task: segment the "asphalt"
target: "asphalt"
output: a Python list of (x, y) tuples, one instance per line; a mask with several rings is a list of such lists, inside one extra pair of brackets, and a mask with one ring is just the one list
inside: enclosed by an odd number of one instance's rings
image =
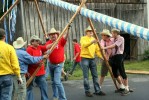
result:
[[(84, 93), (83, 82), (82, 80), (71, 80), (65, 81), (63, 82), (67, 98), (67, 100), (149, 100), (149, 75), (128, 75), (129, 81), (129, 86), (135, 91), (126, 96), (122, 96), (118, 93), (114, 93), (115, 88), (111, 79), (110, 78), (106, 78), (102, 87), (102, 92), (103, 90), (106, 94), (106, 96), (95, 96), (95, 95), (92, 97), (86, 97)], [(40, 97), (40, 91), (38, 87), (36, 87), (35, 86), (34, 91), (35, 100), (41, 100)], [(48, 81), (49, 100), (52, 100), (52, 91), (50, 81)], [(92, 81), (90, 80), (91, 91), (94, 92)]]

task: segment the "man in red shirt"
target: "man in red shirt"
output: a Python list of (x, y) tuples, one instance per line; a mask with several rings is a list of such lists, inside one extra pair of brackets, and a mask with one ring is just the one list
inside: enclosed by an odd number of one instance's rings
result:
[[(41, 100), (49, 100), (48, 97), (48, 90), (47, 92), (48, 87), (45, 76), (45, 73), (44, 64), (43, 64), (40, 69), (37, 73), (34, 81), (35, 81), (39, 88), (40, 88), (41, 94)], [(31, 56), (41, 56), (44, 54), (42, 53), (46, 51), (45, 46), (41, 46), (39, 45), (40, 41), (40, 38), (38, 37), (39, 36), (33, 35), (30, 40), (30, 44), (32, 45), (28, 46), (27, 51)], [(33, 92), (32, 90), (33, 86), (33, 82), (32, 82), (27, 89), (27, 100), (34, 100)], [(28, 72), (31, 76), (32, 75), (39, 65), (40, 64), (32, 64), (28, 66)]]
[[(62, 68), (64, 64), (64, 47), (66, 43), (67, 40), (66, 40), (68, 36), (68, 33), (62, 37), (55, 48), (54, 49), (49, 56), (49, 66), (51, 78), (52, 83), (53, 95), (53, 99), (66, 100), (67, 100), (66, 98), (65, 91), (63, 85), (61, 81), (61, 74)], [(55, 30), (53, 27), (48, 34), (48, 35), (50, 38), (50, 40), (46, 43), (47, 47), (45, 48), (49, 48), (51, 43), (51, 47), (52, 45), (57, 39), (59, 35), (60, 32)]]
[(75, 69), (77, 65), (78, 64), (81, 68), (82, 70), (81, 64), (81, 60), (80, 53), (81, 49), (79, 43), (78, 45), (77, 39), (73, 39), (74, 53), (74, 59), (73, 57), (74, 63), (72, 69), (72, 70), (68, 73), (72, 75), (74, 70), (75, 70)]

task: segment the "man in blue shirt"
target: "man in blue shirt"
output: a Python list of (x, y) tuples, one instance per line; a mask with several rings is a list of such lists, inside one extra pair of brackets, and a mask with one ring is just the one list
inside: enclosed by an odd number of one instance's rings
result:
[(18, 37), (20, 38), (17, 38), (17, 40), (13, 42), (13, 45), (16, 50), (16, 51), (18, 58), (21, 71), (21, 77), (23, 81), (23, 82), (22, 84), (18, 84), (17, 80), (15, 78), (14, 83), (14, 87), (13, 96), (13, 100), (26, 100), (26, 81), (25, 74), (27, 73), (28, 69), (28, 64), (33, 64), (37, 63), (43, 59), (46, 58), (48, 58), (48, 55), (46, 55), (38, 57), (34, 57), (27, 53), (24, 47), (26, 45), (26, 41), (25, 43), (22, 37)]

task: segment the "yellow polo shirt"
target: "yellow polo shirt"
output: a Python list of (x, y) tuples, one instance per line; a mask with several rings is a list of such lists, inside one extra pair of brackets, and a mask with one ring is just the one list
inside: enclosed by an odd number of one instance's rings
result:
[(0, 75), (15, 74), (19, 77), (20, 77), (20, 69), (18, 60), (15, 50), (11, 45), (7, 44), (3, 41), (0, 41)]
[(96, 39), (93, 37), (83, 36), (80, 41), (81, 45), (81, 52), (80, 56), (86, 58), (95, 58), (95, 53), (99, 58), (103, 58), (101, 54), (100, 50), (97, 43), (90, 44), (92, 43), (90, 42)]

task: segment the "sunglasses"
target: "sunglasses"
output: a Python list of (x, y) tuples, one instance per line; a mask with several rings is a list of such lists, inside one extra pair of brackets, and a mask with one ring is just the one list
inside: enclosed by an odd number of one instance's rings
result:
[(39, 40), (34, 40), (35, 42), (39, 42)]

